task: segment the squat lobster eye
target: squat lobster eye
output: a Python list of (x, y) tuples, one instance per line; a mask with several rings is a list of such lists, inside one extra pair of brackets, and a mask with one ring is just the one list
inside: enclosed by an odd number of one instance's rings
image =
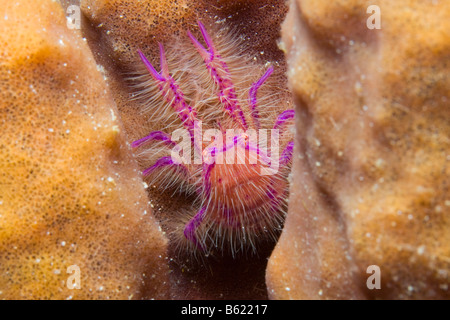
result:
[[(266, 88), (274, 71), (273, 67), (262, 70), (243, 57), (231, 61), (233, 66), (242, 65), (236, 69), (242, 73), (229, 68), (228, 60), (223, 58), (203, 24), (198, 24), (205, 46), (189, 31), (190, 47), (195, 49), (188, 60), (181, 54), (171, 61), (182, 61), (186, 65), (192, 64), (192, 70), (176, 77), (181, 72), (171, 72), (173, 65), (169, 65), (163, 45), (159, 44), (160, 72), (155, 68), (142, 52), (137, 51), (160, 95), (149, 100), (153, 102), (159, 100), (166, 108), (155, 112), (168, 110), (177, 115), (178, 123), (188, 132), (190, 146), (187, 151), (199, 152), (201, 162), (176, 163), (168, 156), (160, 156), (150, 162), (150, 166), (143, 169), (143, 175), (155, 185), (161, 175), (167, 174), (169, 187), (178, 188), (175, 181), (181, 181), (195, 193), (194, 210), (187, 218), (179, 219), (185, 225), (173, 229), (182, 230), (177, 239), (183, 239), (186, 246), (198, 252), (208, 253), (220, 244), (226, 244), (233, 255), (248, 243), (254, 250), (256, 240), (268, 236), (274, 236), (284, 217), (288, 187), (287, 179), (294, 145), (289, 128), (294, 117), (294, 110), (287, 109), (276, 100), (272, 101), (273, 105), (260, 103), (259, 97), (265, 94), (268, 101), (275, 93), (268, 94)], [(265, 149), (250, 131), (256, 132), (264, 127), (279, 130), (283, 149), (279, 160), (282, 169), (270, 175), (261, 174), (262, 170), (271, 165), (273, 154)], [(155, 151), (142, 154), (158, 154), (162, 150), (169, 154), (177, 145), (167, 130), (154, 131), (132, 143), (133, 148), (148, 148)], [(205, 122), (209, 128), (219, 131), (212, 142), (205, 143), (201, 141), (203, 132), (198, 126)], [(180, 81), (184, 81), (182, 87), (194, 87), (197, 94), (193, 97), (209, 95), (206, 103), (197, 101), (181, 90)], [(271, 109), (275, 105), (281, 110), (277, 116)], [(228, 158), (239, 158), (242, 162), (228, 162)], [(246, 90), (239, 90), (239, 85), (247, 85)], [(227, 162), (217, 161), (221, 157), (226, 156)], [(260, 74), (259, 78), (253, 76), (255, 69)], [(207, 85), (196, 79), (206, 78)], [(229, 137), (228, 130), (237, 130)], [(279, 91), (278, 85), (271, 90)], [(253, 162), (255, 155), (260, 161)]]

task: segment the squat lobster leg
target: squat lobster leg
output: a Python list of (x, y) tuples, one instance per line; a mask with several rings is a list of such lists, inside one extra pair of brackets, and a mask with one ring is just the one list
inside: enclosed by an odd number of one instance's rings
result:
[(176, 146), (176, 142), (172, 141), (169, 135), (161, 131), (153, 131), (147, 136), (136, 141), (132, 142), (131, 146), (134, 148), (140, 147), (142, 145), (147, 142), (156, 141), (161, 141), (165, 144), (172, 147)]
[(142, 61), (153, 78), (156, 82), (166, 101), (174, 108), (183, 124), (184, 127), (188, 129), (193, 139), (194, 131), (194, 123), (197, 119), (195, 110), (185, 101), (184, 95), (180, 88), (172, 77), (170, 76), (164, 49), (163, 45), (159, 43), (160, 57), (161, 73), (158, 73), (154, 67), (139, 49), (138, 52)]
[(154, 172), (156, 170), (164, 167), (181, 168), (182, 170), (187, 172), (187, 168), (183, 165), (174, 163), (171, 157), (163, 157), (159, 159), (158, 159), (155, 164), (145, 170), (141, 173), (145, 176), (150, 174)]
[(197, 236), (196, 238), (195, 232), (198, 227), (202, 222), (204, 218), (206, 212), (206, 208), (201, 208), (201, 209), (188, 223), (185, 227), (184, 230), (184, 235), (186, 239), (190, 241), (198, 247), (204, 251), (206, 249), (202, 243), (198, 241)]
[(227, 64), (220, 56), (217, 52), (213, 43), (203, 24), (199, 21), (198, 23), (203, 37), (209, 49), (205, 49), (197, 39), (188, 31), (188, 35), (196, 49), (202, 57), (211, 76), (219, 87), (219, 91), (218, 96), (226, 112), (235, 120), (240, 124), (243, 129), (248, 129), (248, 125), (243, 112), (238, 102), (237, 96)]
[(283, 151), (280, 160), (280, 165), (282, 166), (286, 166), (292, 159), (293, 152), (294, 146), (294, 142), (292, 141), (290, 141)]
[(283, 128), (287, 121), (294, 118), (295, 114), (295, 110), (289, 109), (290, 110), (286, 110), (279, 115), (273, 127), (273, 129), (278, 129), (282, 130), (285, 128)]

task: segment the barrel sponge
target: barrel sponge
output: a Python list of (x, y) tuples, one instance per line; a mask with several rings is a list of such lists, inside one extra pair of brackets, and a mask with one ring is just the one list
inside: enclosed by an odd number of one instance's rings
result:
[[(287, 52), (289, 80), (296, 100), (297, 131), (288, 218), (282, 235), (269, 261), (267, 273), (269, 297), (279, 299), (332, 299), (355, 298), (397, 299), (448, 299), (450, 295), (450, 195), (449, 191), (450, 163), (450, 110), (448, 106), (450, 87), (450, 5), (449, 1), (415, 2), (405, 0), (393, 1), (327, 1), (291, 0), (291, 7), (283, 27), (283, 42)], [(381, 30), (367, 28), (368, 18), (377, 12), (370, 4), (378, 4)], [(376, 265), (380, 271), (380, 289), (372, 289), (366, 285)]]
[[(67, 28), (64, 13), (59, 2), (47, 0), (25, 0), (18, 2), (2, 0), (0, 4), (3, 9), (0, 21), (0, 44), (0, 126), (0, 299), (92, 299), (167, 298), (167, 285), (166, 240), (152, 214), (135, 161), (132, 157), (111, 95), (86, 43), (78, 31)], [(73, 283), (79, 283), (80, 289), (72, 288)]]

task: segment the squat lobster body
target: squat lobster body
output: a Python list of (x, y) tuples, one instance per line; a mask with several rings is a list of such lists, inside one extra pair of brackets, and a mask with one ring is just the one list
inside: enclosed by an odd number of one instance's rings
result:
[[(173, 237), (195, 251), (209, 253), (216, 248), (228, 246), (233, 254), (242, 249), (248, 244), (254, 249), (259, 239), (273, 238), (282, 225), (284, 219), (288, 189), (287, 175), (289, 174), (293, 147), (293, 134), (290, 129), (294, 116), (294, 111), (279, 105), (281, 101), (270, 96), (265, 99), (277, 105), (259, 104), (258, 92), (264, 87), (274, 70), (272, 66), (266, 69), (263, 75), (244, 90), (239, 90), (235, 84), (233, 72), (220, 54), (203, 24), (198, 23), (206, 48), (188, 31), (188, 36), (194, 48), (203, 61), (203, 71), (195, 71), (201, 79), (209, 76), (210, 82), (206, 85), (194, 80), (183, 86), (196, 85), (197, 91), (214, 92), (213, 97), (207, 97), (201, 104), (194, 98), (200, 94), (194, 90), (188, 99), (178, 83), (171, 74), (164, 47), (160, 43), (160, 73), (154, 67), (140, 50), (139, 55), (150, 75), (159, 95), (147, 100), (154, 101), (158, 99), (175, 113), (182, 128), (187, 132), (191, 148), (194, 154), (200, 155), (201, 161), (192, 163), (189, 158), (185, 163), (175, 162), (172, 156), (160, 156), (151, 163), (142, 173), (155, 185), (162, 172), (174, 177), (165, 185), (172, 185), (175, 180), (193, 190), (197, 200), (193, 205), (196, 209), (195, 214), (190, 214), (181, 232)], [(137, 148), (156, 146), (167, 150), (168, 155), (177, 144), (169, 133), (163, 130), (151, 132), (146, 136), (132, 143), (132, 147)], [(213, 135), (213, 141), (202, 142), (202, 121), (208, 129), (216, 129), (220, 134)], [(279, 137), (271, 145), (262, 138), (268, 132)], [(244, 74), (245, 81), (238, 81), (245, 84), (254, 75)], [(272, 126), (268, 126), (268, 120), (272, 120)], [(246, 63), (244, 58), (240, 63)], [(246, 99), (242, 98), (246, 94)]]

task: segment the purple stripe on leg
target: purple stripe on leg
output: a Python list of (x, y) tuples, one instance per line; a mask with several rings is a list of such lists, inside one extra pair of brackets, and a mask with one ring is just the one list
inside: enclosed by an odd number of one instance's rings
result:
[(170, 77), (169, 72), (167, 61), (165, 54), (164, 48), (162, 44), (160, 43), (159, 42), (160, 58), (160, 66), (162, 75), (166, 78), (168, 78)]
[(253, 83), (249, 93), (249, 100), (251, 108), (251, 114), (256, 127), (258, 129), (260, 128), (259, 117), (257, 107), (257, 92), (258, 90), (269, 77), (273, 72), (273, 67), (271, 66), (259, 80), (255, 83)]
[(138, 140), (132, 142), (131, 146), (134, 148), (140, 147), (143, 144), (147, 142), (154, 141), (162, 141), (166, 144), (170, 146), (174, 146), (177, 144), (173, 141), (172, 141), (169, 135), (161, 131), (153, 131), (147, 136)]
[(152, 76), (156, 81), (166, 81), (166, 79), (158, 73), (154, 67), (140, 50), (138, 50), (138, 52), (142, 61)]
[(295, 111), (291, 109), (290, 110), (286, 110), (279, 115), (277, 119), (273, 128), (274, 129), (279, 129), (279, 127), (283, 126), (285, 122), (295, 117)]
[(202, 35), (207, 45), (210, 50), (211, 51), (215, 51), (214, 43), (213, 42), (211, 38), (207, 32), (206, 29), (203, 24), (199, 21), (198, 20), (198, 24), (200, 28)]
[(185, 166), (181, 164), (175, 164), (172, 159), (171, 157), (163, 157), (159, 159), (158, 159), (155, 164), (143, 171), (143, 176), (148, 175), (152, 173), (154, 171), (163, 167), (171, 166), (176, 167), (180, 167), (184, 169), (185, 170), (187, 170)]
[(211, 55), (208, 51), (208, 50), (204, 48), (200, 42), (192, 35), (190, 31), (188, 31), (188, 35), (191, 40), (191, 41), (203, 59), (211, 59)]
[(286, 165), (292, 158), (294, 146), (294, 142), (292, 141), (291, 140), (283, 151), (280, 160), (280, 164), (282, 165)]
[(195, 47), (200, 54), (207, 62), (211, 62), (214, 58), (215, 54), (215, 48), (213, 43), (203, 24), (199, 21), (198, 22), (198, 23), (200, 30), (208, 48), (208, 49), (204, 48), (200, 42), (192, 35), (190, 31), (188, 31), (188, 35), (192, 42)]
[(206, 212), (205, 208), (202, 208), (188, 223), (185, 227), (184, 230), (184, 234), (185, 238), (193, 243), (198, 247), (203, 250), (205, 249), (203, 245), (199, 243), (197, 238), (195, 234), (195, 232), (198, 227), (202, 222), (204, 218)]

